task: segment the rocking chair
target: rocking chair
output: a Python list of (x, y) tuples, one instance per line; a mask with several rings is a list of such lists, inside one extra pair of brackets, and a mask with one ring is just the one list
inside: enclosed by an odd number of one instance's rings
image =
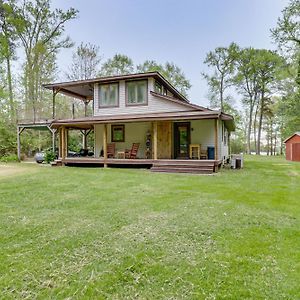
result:
[(131, 150), (127, 149), (125, 151), (125, 158), (128, 159), (134, 159), (136, 158), (140, 143), (133, 143), (132, 146)]

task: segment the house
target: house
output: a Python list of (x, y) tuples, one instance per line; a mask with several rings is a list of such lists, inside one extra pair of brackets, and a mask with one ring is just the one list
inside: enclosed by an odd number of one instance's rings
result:
[[(117, 165), (144, 165), (150, 167), (152, 171), (207, 172), (217, 171), (218, 167), (229, 157), (229, 146), (230, 132), (234, 130), (234, 124), (233, 117), (220, 111), (213, 110), (190, 103), (187, 99), (158, 72), (143, 73), (104, 77), (93, 79), (59, 83), (47, 84), (43, 86), (53, 91), (53, 103), (55, 103), (55, 94), (60, 93), (83, 100), (86, 105), (93, 104), (93, 116), (73, 119), (55, 119), (55, 108), (53, 112), (52, 130), (57, 130), (59, 137), (59, 163), (65, 164), (96, 163), (104, 166)], [(67, 138), (69, 130), (80, 130), (85, 134), (93, 131), (94, 137), (94, 157), (67, 157), (68, 145)], [(137, 153), (132, 157), (128, 156), (124, 149), (131, 149), (135, 144)], [(113, 144), (113, 154), (111, 149)]]
[(286, 146), (286, 160), (295, 161), (300, 161), (300, 132), (295, 132), (292, 136), (288, 137), (284, 142)]

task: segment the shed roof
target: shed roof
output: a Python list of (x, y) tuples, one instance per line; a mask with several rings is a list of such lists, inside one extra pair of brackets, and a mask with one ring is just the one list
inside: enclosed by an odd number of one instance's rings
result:
[(295, 132), (295, 133), (286, 139), (284, 140), (284, 144), (285, 143), (295, 136), (295, 135), (300, 136), (300, 132)]
[(43, 87), (47, 89), (54, 90), (63, 94), (84, 100), (88, 100), (93, 99), (94, 93), (94, 83), (106, 83), (113, 82), (121, 80), (128, 80), (141, 79), (150, 77), (154, 78), (167, 87), (174, 95), (178, 99), (184, 102), (189, 103), (185, 96), (180, 93), (175, 87), (158, 72), (147, 72), (145, 73), (140, 73), (121, 75), (100, 77), (92, 79), (81, 80), (65, 82), (61, 82), (48, 84), (44, 84)]
[(116, 123), (122, 122), (126, 123), (133, 122), (157, 121), (168, 120), (190, 120), (213, 119), (220, 119), (224, 121), (227, 128), (231, 131), (235, 129), (233, 117), (227, 114), (223, 113), (219, 111), (195, 111), (190, 111), (168, 112), (155, 113), (123, 115), (113, 115), (99, 116), (89, 117), (74, 119), (54, 120), (51, 125), (52, 128), (57, 128), (61, 126), (65, 126), (71, 128), (91, 128), (91, 126), (95, 124)]

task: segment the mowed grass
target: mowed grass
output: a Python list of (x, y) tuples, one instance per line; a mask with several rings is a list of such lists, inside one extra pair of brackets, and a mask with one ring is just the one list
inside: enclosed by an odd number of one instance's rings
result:
[(80, 168), (54, 168), (31, 164), (12, 164), (0, 166), (0, 299), (300, 299), (300, 163), (290, 163), (281, 158), (247, 157), (244, 170), (223, 170), (214, 176), (151, 173), (147, 170)]

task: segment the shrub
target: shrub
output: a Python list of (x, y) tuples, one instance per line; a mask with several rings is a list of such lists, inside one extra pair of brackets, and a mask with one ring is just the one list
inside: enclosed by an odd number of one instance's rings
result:
[(0, 156), (0, 161), (3, 162), (15, 162), (19, 161), (17, 155), (15, 154), (7, 154), (5, 155), (1, 157)]
[(49, 163), (55, 160), (56, 158), (56, 154), (51, 150), (47, 150), (45, 153), (45, 157), (44, 161), (47, 163)]

